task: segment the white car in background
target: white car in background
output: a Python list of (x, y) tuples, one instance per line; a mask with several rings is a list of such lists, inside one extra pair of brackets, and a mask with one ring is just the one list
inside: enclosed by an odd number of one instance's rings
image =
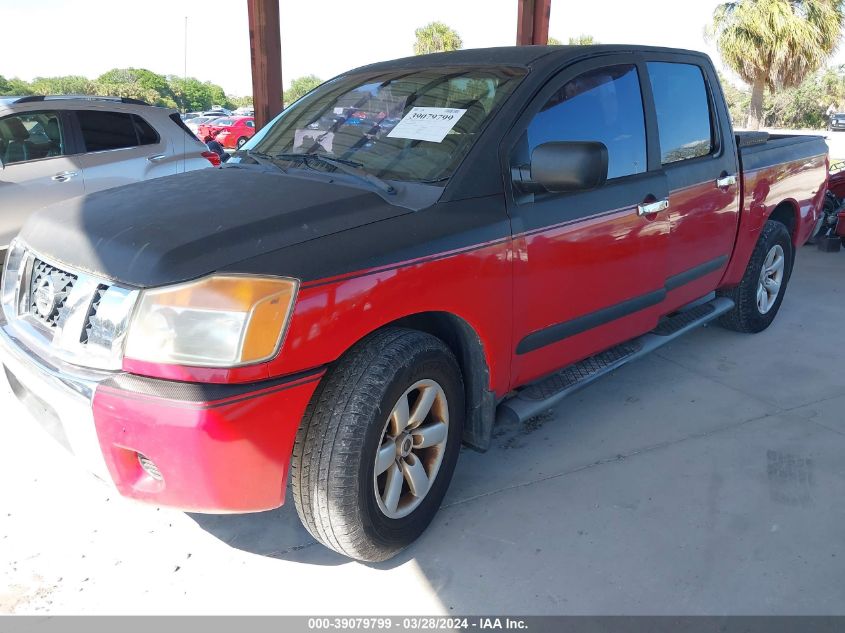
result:
[(32, 211), (58, 201), (125, 184), (220, 165), (219, 158), (195, 137), (183, 122), (176, 110), (151, 106), (141, 101), (123, 98), (26, 96), (22, 97), (0, 97), (0, 257)]

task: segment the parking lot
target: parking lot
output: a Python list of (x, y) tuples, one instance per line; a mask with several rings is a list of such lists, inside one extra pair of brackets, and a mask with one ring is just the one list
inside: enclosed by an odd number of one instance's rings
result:
[(127, 502), (84, 472), (40, 431), (27, 425), (14, 402), (0, 402), (0, 476), (3, 504), (0, 522), (0, 613), (247, 613), (396, 614), (440, 613), (695, 614), (842, 614), (845, 595), (845, 460), (845, 402), (842, 329), (845, 316), (845, 253), (826, 254), (804, 247), (779, 318), (767, 331), (751, 337), (714, 327), (703, 328), (583, 390), (549, 414), (519, 427), (497, 428), (493, 449), (484, 455), (464, 450), (444, 508), (421, 539), (397, 558), (381, 565), (355, 564), (315, 544), (298, 522), (292, 503), (270, 513), (240, 516), (198, 516)]

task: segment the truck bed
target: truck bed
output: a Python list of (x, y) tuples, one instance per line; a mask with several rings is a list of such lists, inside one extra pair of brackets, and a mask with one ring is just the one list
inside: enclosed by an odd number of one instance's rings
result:
[(766, 132), (737, 132), (736, 137), (741, 167), (744, 172), (798, 160), (811, 158), (827, 154), (828, 148), (823, 136), (817, 135), (789, 134), (770, 134)]

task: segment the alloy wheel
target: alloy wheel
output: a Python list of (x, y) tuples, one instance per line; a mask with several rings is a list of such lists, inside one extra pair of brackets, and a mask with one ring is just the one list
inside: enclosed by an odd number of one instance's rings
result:
[(781, 245), (776, 244), (769, 251), (764, 261), (759, 278), (756, 296), (757, 308), (761, 314), (766, 314), (771, 310), (778, 298), (783, 281), (785, 264), (785, 254)]
[(425, 498), (436, 477), (444, 456), (448, 437), (449, 412), (445, 391), (435, 380), (419, 380), (405, 391), (393, 408), (385, 424), (376, 456), (374, 471), (374, 490), (379, 510), (390, 519), (399, 519), (413, 512)]

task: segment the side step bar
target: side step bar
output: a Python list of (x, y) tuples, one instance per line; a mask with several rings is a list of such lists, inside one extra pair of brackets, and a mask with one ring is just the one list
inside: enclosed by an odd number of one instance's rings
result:
[(705, 302), (694, 302), (673, 315), (662, 319), (656, 328), (649, 333), (616, 346), (565, 368), (552, 375), (523, 387), (513, 396), (500, 404), (497, 411), (498, 421), (502, 423), (516, 423), (524, 421), (551, 408), (564, 398), (604, 375), (659, 348), (691, 330), (717, 318), (734, 307), (734, 301), (724, 297), (718, 297)]

